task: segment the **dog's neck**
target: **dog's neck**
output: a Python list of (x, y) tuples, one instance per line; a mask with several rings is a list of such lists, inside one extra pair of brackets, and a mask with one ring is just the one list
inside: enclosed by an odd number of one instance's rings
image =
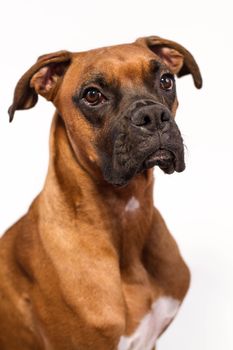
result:
[[(93, 173), (81, 160), (76, 157), (71, 144), (62, 118), (56, 114), (53, 123), (51, 130), (50, 145), (50, 160), (48, 173), (42, 195), (48, 204), (46, 216), (52, 207), (51, 217), (55, 209), (57, 217), (67, 215), (69, 216), (69, 221), (75, 224), (77, 216), (85, 214), (85, 218), (88, 224), (103, 230), (109, 230), (114, 244), (118, 249), (128, 249), (126, 256), (130, 256), (129, 249), (143, 249), (143, 245), (152, 219), (153, 211), (153, 177), (152, 170), (147, 170), (146, 172), (136, 176), (127, 186), (121, 187), (116, 187), (108, 183), (101, 178), (93, 180)], [(123, 243), (127, 240), (127, 244)], [(91, 203), (89, 198), (92, 198)]]

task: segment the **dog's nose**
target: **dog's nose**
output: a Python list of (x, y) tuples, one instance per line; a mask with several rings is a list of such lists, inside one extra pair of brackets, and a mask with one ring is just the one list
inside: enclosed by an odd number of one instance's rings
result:
[(165, 126), (171, 119), (172, 118), (170, 112), (165, 106), (158, 104), (152, 104), (154, 105), (150, 105), (144, 106), (135, 110), (134, 111), (131, 116), (131, 124), (134, 126), (145, 129), (146, 130), (153, 131), (157, 129), (163, 129)]

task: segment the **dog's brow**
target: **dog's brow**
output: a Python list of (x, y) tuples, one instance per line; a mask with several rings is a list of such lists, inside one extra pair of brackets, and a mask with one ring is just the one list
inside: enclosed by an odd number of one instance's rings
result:
[(152, 59), (154, 60), (150, 60), (149, 65), (150, 72), (154, 74), (157, 73), (162, 66), (162, 65), (159, 61)]
[(108, 87), (109, 85), (109, 84), (106, 80), (103, 74), (101, 73), (97, 73), (93, 74), (90, 74), (92, 75), (88, 77), (90, 78), (86, 81), (85, 85), (88, 85), (92, 83), (97, 84), (101, 87), (104, 88)]

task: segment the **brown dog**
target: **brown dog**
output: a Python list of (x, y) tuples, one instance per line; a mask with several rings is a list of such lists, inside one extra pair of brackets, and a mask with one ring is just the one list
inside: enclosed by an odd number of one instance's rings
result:
[(158, 211), (154, 208), (152, 195), (153, 183), (152, 167), (157, 165), (167, 173), (184, 171), (183, 141), (174, 119), (177, 103), (173, 73), (180, 76), (191, 73), (198, 89), (202, 84), (199, 69), (192, 55), (177, 43), (153, 36), (138, 39), (135, 43), (104, 48), (78, 53), (63, 51), (42, 56), (22, 77), (16, 87), (13, 103), (9, 111), (11, 121), (16, 110), (30, 108), (35, 105), (39, 94), (54, 103), (56, 111), (51, 131), (49, 170), (43, 190), (34, 201), (26, 215), (6, 232), (0, 242), (0, 350), (37, 350), (41, 349), (68, 350), (152, 350), (159, 336), (173, 319), (188, 289), (190, 275), (175, 243)]

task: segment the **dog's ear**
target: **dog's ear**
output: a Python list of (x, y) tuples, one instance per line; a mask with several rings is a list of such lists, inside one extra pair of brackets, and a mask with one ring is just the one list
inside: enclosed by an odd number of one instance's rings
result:
[(167, 65), (171, 72), (179, 77), (189, 74), (193, 76), (195, 86), (199, 89), (202, 87), (202, 79), (199, 68), (195, 60), (189, 51), (187, 51), (184, 47), (177, 43), (172, 41), (155, 36), (150, 36), (148, 37), (140, 38), (136, 40), (136, 44), (139, 44), (147, 47), (163, 60), (163, 62)]
[(37, 61), (21, 78), (17, 84), (15, 90), (14, 95), (13, 102), (11, 106), (8, 111), (10, 119), (10, 123), (13, 120), (14, 114), (16, 110), (28, 109), (33, 107), (37, 102), (38, 98), (38, 94), (42, 95), (48, 100), (52, 101), (54, 98), (65, 73), (71, 61), (72, 54), (66, 50), (57, 52), (45, 55), (39, 57)]

